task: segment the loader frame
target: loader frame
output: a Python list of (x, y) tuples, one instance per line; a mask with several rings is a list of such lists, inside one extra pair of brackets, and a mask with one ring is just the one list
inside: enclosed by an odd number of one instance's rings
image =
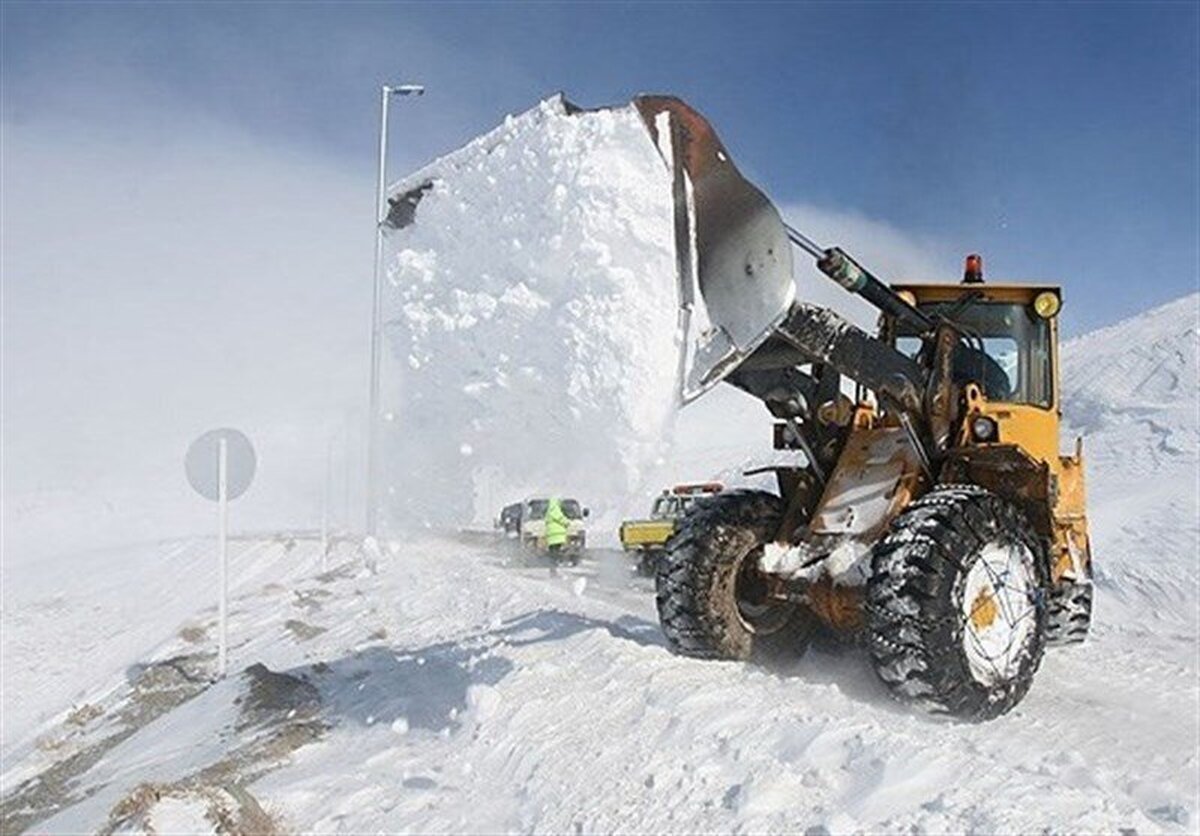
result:
[[(954, 382), (950, 357), (964, 337), (951, 322), (943, 322), (925, 338), (932, 349), (927, 367), (894, 349), (898, 323), (884, 314), (878, 337), (869, 336), (827, 310), (797, 303), (772, 337), (727, 379), (730, 383), (762, 399), (774, 416), (785, 420), (775, 428), (775, 447), (802, 450), (809, 477), (802, 494), (794, 494), (799, 476), (788, 468), (776, 468), (782, 495), (805, 525), (791, 529), (785, 524), (776, 539), (792, 545), (805, 542), (815, 551), (833, 551), (842, 536), (852, 535), (865, 545), (877, 539), (896, 515), (936, 483), (967, 483), (981, 486), (1017, 504), (1049, 546), (1051, 582), (1082, 581), (1091, 575), (1081, 440), (1072, 454), (1059, 454), (1058, 445), (1061, 412), (1058, 396), (1057, 319), (1049, 318), (1051, 400), (1044, 406), (987, 399), (978, 384)], [(1057, 287), (1041, 285), (966, 286), (906, 284), (893, 289), (912, 297), (917, 306), (968, 299), (970, 304), (1011, 303), (1029, 305), (1039, 293), (1060, 293)], [(859, 384), (860, 401), (848, 414), (833, 379), (844, 376)], [(972, 439), (968, 426), (977, 418), (991, 419), (999, 429), (999, 440), (982, 442)], [(873, 485), (877, 501), (867, 504), (863, 485)], [(810, 489), (814, 480), (822, 488), (818, 496)], [(805, 360), (812, 372), (800, 369)]]

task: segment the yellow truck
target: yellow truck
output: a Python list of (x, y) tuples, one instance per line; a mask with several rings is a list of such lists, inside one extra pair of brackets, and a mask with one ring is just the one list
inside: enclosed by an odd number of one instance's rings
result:
[(676, 529), (678, 522), (696, 503), (699, 499), (719, 493), (723, 488), (722, 483), (709, 482), (705, 483), (681, 484), (665, 490), (655, 499), (647, 518), (623, 521), (619, 530), (620, 541), (624, 550), (638, 560), (636, 571), (645, 576), (651, 576), (655, 574), (658, 561), (665, 552), (666, 543)]

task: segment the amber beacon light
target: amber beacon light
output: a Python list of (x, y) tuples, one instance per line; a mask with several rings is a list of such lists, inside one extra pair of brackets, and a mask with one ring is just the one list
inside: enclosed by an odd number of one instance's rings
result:
[(983, 261), (981, 256), (977, 254), (966, 255), (963, 279), (963, 283), (968, 284), (981, 284), (984, 282), (983, 271)]

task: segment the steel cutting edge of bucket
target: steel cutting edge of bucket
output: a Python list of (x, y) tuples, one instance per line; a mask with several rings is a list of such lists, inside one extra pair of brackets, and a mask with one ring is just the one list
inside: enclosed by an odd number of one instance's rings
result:
[(768, 337), (784, 317), (795, 297), (791, 251), (783, 221), (773, 203), (740, 173), (707, 119), (676, 97), (647, 95), (634, 98), (634, 103), (673, 176), (677, 278), (684, 338), (680, 393), (684, 403), (694, 399), (727, 376)]

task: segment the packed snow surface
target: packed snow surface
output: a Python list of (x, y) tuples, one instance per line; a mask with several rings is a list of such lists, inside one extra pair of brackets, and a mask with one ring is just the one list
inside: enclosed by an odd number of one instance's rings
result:
[(673, 416), (676, 356), (676, 302), (670, 182), (667, 170), (634, 107), (577, 112), (556, 96), (393, 186), (392, 194), (405, 195), (424, 187), (412, 223), (390, 234), (389, 340), (392, 364), (387, 377), (392, 406), (387, 418), (389, 508), (401, 522), (446, 525), (490, 521), (499, 507), (529, 495), (564, 494), (601, 507), (612, 498), (641, 493), (657, 460)]

